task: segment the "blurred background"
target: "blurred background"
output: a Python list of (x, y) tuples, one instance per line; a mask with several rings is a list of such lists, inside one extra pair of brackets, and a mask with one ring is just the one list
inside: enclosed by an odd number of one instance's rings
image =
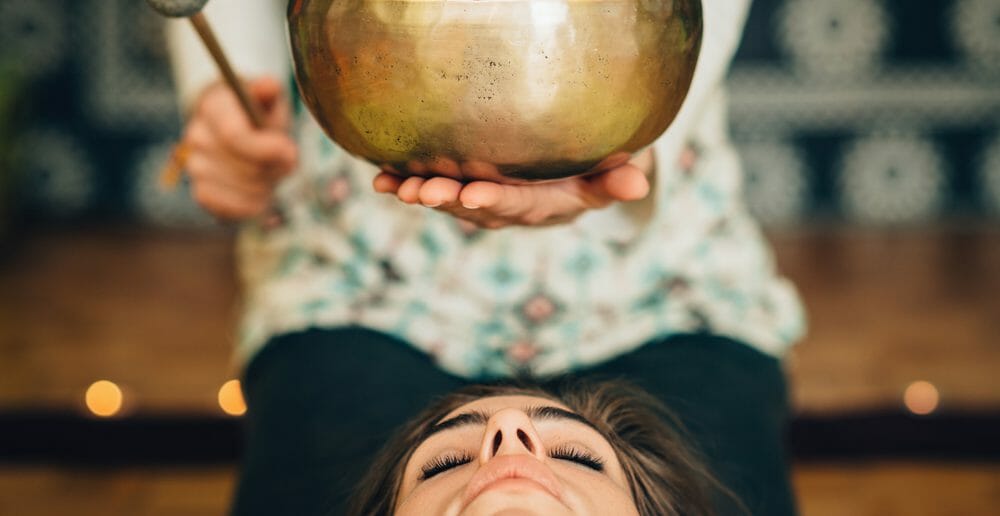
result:
[[(742, 149), (747, 171), (747, 201), (768, 230), (781, 270), (799, 286), (810, 312), (811, 333), (788, 359), (796, 416), (789, 435), (801, 508), (805, 516), (1000, 514), (1000, 204), (1000, 0), (756, 0), (730, 80), (734, 137)], [(0, 0), (0, 515), (109, 515), (224, 514), (240, 452), (239, 416), (243, 410), (230, 358), (237, 299), (231, 233), (200, 212), (183, 189), (166, 193), (156, 179), (180, 127), (158, 19), (138, 0)]]

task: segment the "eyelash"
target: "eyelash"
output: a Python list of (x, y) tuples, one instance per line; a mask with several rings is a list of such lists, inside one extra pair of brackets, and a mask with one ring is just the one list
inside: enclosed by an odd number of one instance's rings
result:
[(604, 461), (595, 455), (583, 449), (571, 446), (564, 445), (556, 448), (549, 452), (549, 456), (555, 459), (574, 462), (598, 472), (604, 472)]
[[(549, 456), (554, 459), (574, 462), (598, 472), (604, 472), (604, 460), (582, 449), (564, 445), (550, 451)], [(449, 454), (435, 458), (421, 468), (420, 481), (426, 480), (452, 469), (472, 462), (473, 457), (467, 453)]]
[(420, 479), (421, 481), (429, 479), (439, 474), (459, 466), (472, 462), (473, 458), (469, 453), (462, 453), (460, 454), (450, 454), (438, 457), (429, 462), (420, 469), (422, 473)]

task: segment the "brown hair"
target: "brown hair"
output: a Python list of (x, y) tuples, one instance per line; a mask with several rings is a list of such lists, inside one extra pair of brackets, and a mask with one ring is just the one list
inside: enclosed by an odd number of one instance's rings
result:
[(728, 491), (712, 476), (683, 438), (683, 427), (667, 409), (648, 393), (626, 383), (617, 381), (595, 383), (581, 382), (565, 383), (552, 392), (540, 388), (514, 385), (485, 385), (469, 387), (446, 396), (405, 425), (385, 446), (359, 485), (348, 512), (352, 516), (391, 516), (395, 510), (406, 464), (424, 433), (449, 413), (463, 405), (482, 398), (513, 395), (536, 396), (560, 402), (593, 424), (614, 449), (623, 469), (640, 516), (714, 515), (709, 494), (713, 488), (729, 495)]

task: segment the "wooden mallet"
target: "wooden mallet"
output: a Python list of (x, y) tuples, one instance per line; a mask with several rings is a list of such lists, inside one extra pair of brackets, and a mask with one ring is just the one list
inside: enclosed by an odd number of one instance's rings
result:
[[(238, 78), (202, 11), (208, 0), (146, 0), (154, 10), (165, 16), (175, 18), (188, 18), (216, 64), (226, 83), (237, 97), (241, 106), (254, 127), (264, 128), (264, 116), (261, 108), (250, 96), (242, 82)], [(180, 181), (188, 151), (182, 146), (176, 146), (170, 160), (161, 177), (161, 185), (171, 189)]]

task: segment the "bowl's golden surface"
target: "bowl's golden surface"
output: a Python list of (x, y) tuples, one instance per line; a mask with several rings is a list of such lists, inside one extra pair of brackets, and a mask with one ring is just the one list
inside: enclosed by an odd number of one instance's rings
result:
[(328, 134), (347, 151), (402, 175), (444, 175), (463, 180), (488, 179), (506, 182), (560, 178), (604, 169), (621, 163), (659, 137), (675, 117), (691, 83), (701, 41), (702, 21), (700, 0), (290, 0), (288, 18), (296, 75), (305, 103)]

